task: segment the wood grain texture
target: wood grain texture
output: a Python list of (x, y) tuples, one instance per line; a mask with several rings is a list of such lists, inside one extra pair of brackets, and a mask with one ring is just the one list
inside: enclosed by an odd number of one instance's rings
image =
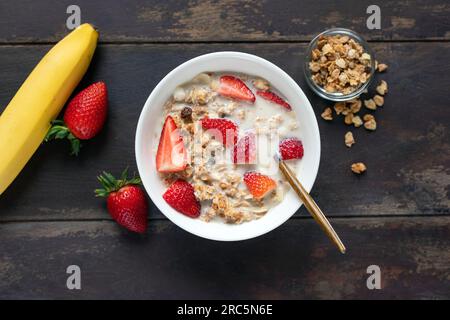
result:
[[(0, 299), (26, 298), (35, 299), (50, 298), (71, 299), (75, 298), (128, 299), (221, 299), (383, 299), (441, 299), (450, 298), (450, 273), (448, 268), (450, 239), (450, 217), (378, 218), (333, 219), (333, 223), (347, 244), (348, 252), (345, 256), (338, 253), (312, 220), (291, 220), (268, 235), (248, 241), (231, 243), (204, 240), (189, 234), (167, 221), (152, 221), (147, 236), (139, 237), (124, 232), (111, 222), (57, 222), (0, 224), (0, 241), (2, 248), (0, 259)], [(66, 268), (71, 264), (80, 265), (82, 290), (66, 290)], [(381, 267), (381, 290), (368, 290), (366, 286), (367, 268), (371, 263)]]
[[(79, 158), (69, 157), (69, 147), (64, 141), (42, 145), (10, 188), (0, 198), (0, 299), (84, 298), (189, 299), (201, 298), (270, 299), (450, 299), (450, 133), (449, 91), (450, 83), (450, 5), (448, 1), (424, 0), (380, 1), (383, 29), (370, 31), (366, 27), (366, 8), (372, 1), (293, 0), (277, 1), (224, 0), (78, 1), (84, 22), (91, 22), (100, 29), (100, 44), (91, 67), (79, 88), (99, 79), (107, 82), (110, 98), (110, 111), (106, 127), (98, 137), (85, 144)], [(166, 220), (152, 203), (150, 207), (150, 226), (146, 236), (137, 236), (122, 229), (109, 219), (104, 202), (94, 197), (93, 189), (97, 187), (95, 176), (103, 170), (119, 173), (127, 165), (136, 170), (134, 155), (134, 134), (140, 111), (150, 92), (167, 73), (181, 63), (200, 54), (223, 50), (235, 50), (256, 54), (273, 62), (289, 73), (307, 94), (318, 118), (322, 144), (322, 157), (319, 172), (312, 194), (346, 244), (349, 253), (341, 256), (302, 207), (295, 216), (273, 232), (259, 238), (237, 243), (214, 242), (195, 237)], [(352, 28), (370, 40), (379, 60), (389, 64), (388, 72), (376, 77), (387, 81), (390, 89), (384, 107), (375, 113), (379, 128), (372, 134), (361, 128), (352, 130), (357, 143), (349, 150), (344, 146), (344, 134), (348, 129), (340, 118), (328, 123), (319, 118), (323, 108), (332, 105), (315, 96), (305, 85), (302, 67), (306, 42), (322, 30), (336, 26)], [(0, 2), (0, 112), (7, 104), (28, 74), (53, 43), (66, 34), (66, 8), (74, 1), (18, 0)], [(66, 290), (66, 268), (73, 263), (82, 268), (82, 291)], [(366, 268), (372, 264), (380, 265), (382, 273), (382, 290), (368, 290)], [(369, 169), (362, 177), (350, 173), (350, 163), (364, 161)]]
[[(69, 156), (69, 146), (64, 142), (54, 142), (41, 146), (17, 179), (0, 198), (0, 221), (86, 219), (109, 219), (103, 201), (94, 197), (93, 191), (97, 186), (96, 175), (104, 169), (118, 174), (126, 165), (135, 170), (134, 147), (134, 134), (140, 111), (148, 95), (158, 82), (172, 69), (186, 60), (207, 52), (223, 50), (237, 50), (257, 54), (273, 62), (289, 73), (305, 91), (315, 110), (319, 122), (322, 144), (322, 155), (319, 173), (312, 194), (327, 216), (428, 215), (450, 214), (450, 155), (448, 97), (450, 67), (446, 59), (450, 54), (450, 43), (394, 44), (373, 44), (379, 60), (390, 64), (389, 70), (384, 74), (377, 75), (377, 80), (384, 79), (388, 82), (390, 90), (386, 98), (385, 106), (375, 113), (378, 123), (377, 132), (368, 132), (361, 128), (353, 130), (356, 143), (350, 150), (344, 146), (344, 135), (348, 128), (340, 118), (329, 123), (322, 120), (319, 115), (328, 103), (316, 97), (307, 87), (303, 79), (302, 61), (305, 44), (206, 44), (184, 45), (179, 44), (143, 45), (103, 45), (99, 47), (90, 70), (80, 86), (84, 87), (95, 80), (106, 80), (110, 96), (110, 111), (106, 129), (92, 141), (85, 143), (79, 158)], [(0, 48), (0, 106), (5, 106), (33, 67), (48, 48), (47, 46), (14, 46)], [(364, 161), (369, 169), (364, 176), (355, 176), (349, 169), (352, 162)], [(162, 218), (161, 213), (152, 204), (150, 218)], [(302, 208), (297, 215), (308, 215)]]
[[(433, 40), (450, 38), (450, 5), (447, 1), (409, 0), (399, 1), (385, 0), (377, 2), (381, 9), (381, 30), (367, 30), (366, 25), (366, 8), (374, 2), (367, 0), (337, 1), (329, 0), (288, 0), (284, 1), (268, 0), (263, 1), (243, 0), (192, 0), (188, 1), (170, 0), (154, 0), (150, 1), (134, 0), (123, 1), (117, 0), (103, 1), (79, 0), (75, 2), (81, 9), (83, 22), (90, 22), (98, 26), (101, 31), (100, 41), (112, 42), (197, 41), (307, 41), (320, 32), (331, 27), (347, 27), (360, 32), (370, 40)], [(66, 33), (66, 9), (74, 1), (64, 0), (60, 1), (46, 0), (36, 1), (30, 0), (0, 1), (0, 43), (25, 42), (55, 42)]]

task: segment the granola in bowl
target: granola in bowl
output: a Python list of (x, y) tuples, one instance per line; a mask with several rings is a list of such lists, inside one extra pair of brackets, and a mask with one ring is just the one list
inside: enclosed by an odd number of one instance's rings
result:
[(366, 89), (373, 77), (374, 72), (376, 68), (373, 54), (368, 45), (361, 36), (351, 30), (340, 28), (335, 28), (324, 31), (312, 40), (308, 48), (304, 69), (307, 82), (313, 91), (323, 98), (335, 101), (345, 101), (350, 100), (358, 96)]
[(154, 151), (156, 158), (156, 167), (160, 177), (167, 187), (163, 197), (166, 202), (181, 214), (207, 222), (217, 220), (232, 224), (237, 224), (258, 219), (282, 201), (289, 188), (278, 169), (278, 165), (273, 156), (277, 150), (284, 154), (294, 169), (300, 164), (304, 149), (301, 140), (301, 133), (295, 113), (287, 100), (267, 80), (245, 74), (218, 72), (199, 74), (191, 80), (176, 87), (171, 97), (166, 101), (161, 118), (163, 125), (161, 132), (155, 132), (160, 138), (155, 140)]

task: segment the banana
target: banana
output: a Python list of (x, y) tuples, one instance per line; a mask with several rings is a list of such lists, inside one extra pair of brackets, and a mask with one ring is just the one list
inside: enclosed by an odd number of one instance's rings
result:
[(87, 70), (97, 45), (98, 33), (90, 24), (83, 24), (77, 28), (60, 41), (46, 54), (21, 86), (0, 117), (0, 196), (24, 167), (44, 139), (50, 126), (50, 122), (55, 119), (73, 91)]

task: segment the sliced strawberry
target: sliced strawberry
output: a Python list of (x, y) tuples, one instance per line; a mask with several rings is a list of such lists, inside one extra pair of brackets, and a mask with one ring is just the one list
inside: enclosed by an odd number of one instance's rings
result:
[(247, 101), (252, 103), (255, 102), (255, 97), (253, 93), (242, 80), (236, 77), (228, 75), (220, 77), (220, 86), (217, 92), (223, 96), (230, 97), (235, 99)]
[(167, 116), (161, 134), (156, 157), (156, 163), (157, 171), (165, 173), (182, 171), (186, 168), (187, 162), (187, 153), (184, 145), (182, 136), (180, 134), (175, 122), (171, 116)]
[(238, 128), (236, 124), (232, 121), (227, 119), (217, 118), (210, 118), (206, 117), (201, 120), (202, 128), (208, 131), (209, 134), (213, 135), (216, 139), (222, 143), (227, 146), (233, 146), (237, 143)]
[(241, 137), (235, 146), (233, 152), (233, 162), (237, 164), (251, 164), (255, 163), (256, 159), (256, 134), (252, 131), (247, 131), (243, 137)]
[(276, 188), (276, 183), (274, 180), (267, 176), (254, 171), (249, 171), (244, 174), (244, 181), (249, 191), (255, 199), (261, 199), (270, 192)]
[(303, 157), (304, 153), (304, 149), (302, 143), (299, 139), (295, 138), (286, 138), (281, 141), (279, 145), (279, 150), (281, 157), (284, 160), (295, 159), (300, 159)]
[(178, 179), (173, 183), (170, 186), (163, 195), (164, 200), (171, 206), (176, 210), (190, 217), (195, 218), (200, 215), (201, 204), (200, 203), (195, 196), (194, 189), (191, 184), (182, 179)]
[(286, 101), (276, 94), (270, 91), (257, 91), (257, 95), (258, 95), (264, 99), (267, 100), (271, 101), (282, 106), (288, 110), (291, 111), (292, 109), (289, 103), (286, 102)]

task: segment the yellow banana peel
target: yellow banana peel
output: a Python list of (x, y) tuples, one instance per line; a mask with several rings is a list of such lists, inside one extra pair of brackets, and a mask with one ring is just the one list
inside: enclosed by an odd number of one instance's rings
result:
[(43, 141), (50, 126), (51, 121), (55, 119), (88, 68), (97, 45), (98, 33), (90, 24), (83, 24), (70, 33), (53, 47), (42, 59), (27, 78), (3, 112), (0, 117), (0, 196), (20, 172)]

